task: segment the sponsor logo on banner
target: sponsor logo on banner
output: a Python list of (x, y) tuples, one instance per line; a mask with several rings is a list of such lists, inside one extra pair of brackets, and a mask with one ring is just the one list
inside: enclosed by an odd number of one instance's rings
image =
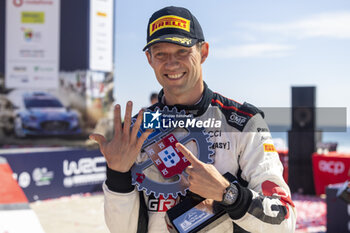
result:
[(190, 20), (177, 16), (171, 15), (167, 15), (169, 16), (163, 16), (157, 19), (150, 24), (149, 30), (149, 34), (150, 36), (157, 31), (161, 29), (168, 28), (175, 28), (184, 30), (190, 32)]
[(232, 112), (230, 117), (228, 121), (229, 121), (236, 124), (240, 126), (243, 126), (244, 124), (247, 120), (247, 118), (239, 115), (237, 113), (233, 112)]
[(49, 170), (45, 167), (41, 168), (35, 168), (32, 173), (32, 177), (34, 182), (35, 182), (36, 186), (41, 186), (50, 185), (52, 180), (54, 176), (54, 172), (52, 171), (47, 171)]
[(40, 31), (34, 31), (33, 29), (29, 28), (22, 27), (21, 29), (23, 32), (23, 37), (26, 42), (41, 42), (42, 35)]
[(264, 148), (264, 152), (276, 152), (276, 150), (273, 144), (263, 144)]
[(34, 72), (53, 72), (54, 70), (54, 68), (50, 66), (34, 66), (33, 68)]
[(330, 161), (320, 160), (318, 166), (319, 164), (319, 167), (320, 171), (333, 174), (336, 175), (343, 173), (345, 170), (345, 164), (343, 162), (339, 161)]
[(24, 39), (27, 41), (31, 41), (33, 37), (33, 33), (32, 29), (26, 28), (21, 29), (23, 30), (24, 34)]
[(15, 7), (19, 7), (23, 5), (23, 1), (25, 0), (13, 0), (12, 2)]
[(45, 50), (37, 49), (20, 49), (19, 52), (20, 58), (44, 58), (45, 56)]
[(104, 157), (100, 156), (101, 157), (87, 158), (82, 158), (77, 161), (73, 161), (63, 160), (63, 172), (65, 176), (63, 183), (64, 187), (69, 187), (85, 185), (96, 184), (102, 183), (106, 179), (105, 172), (106, 170)]
[(21, 12), (21, 21), (22, 23), (35, 24), (44, 24), (45, 22), (45, 12), (35, 12), (23, 11), (25, 12)]
[(27, 188), (29, 186), (31, 182), (31, 178), (29, 173), (27, 172), (23, 172), (19, 174), (18, 178), (18, 182), (19, 186), (23, 188)]
[(51, 0), (27, 0), (24, 2), (24, 0), (12, 0), (12, 2), (15, 7), (19, 7), (23, 5), (25, 2), (25, 4), (30, 5), (52, 5), (53, 3), (53, 1)]
[(96, 15), (102, 17), (107, 17), (107, 13), (105, 12), (97, 12)]
[(27, 67), (25, 66), (13, 66), (13, 71), (16, 72), (26, 72), (27, 71)]

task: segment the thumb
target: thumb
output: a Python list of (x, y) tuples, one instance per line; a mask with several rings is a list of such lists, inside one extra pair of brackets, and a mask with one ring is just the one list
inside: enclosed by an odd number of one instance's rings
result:
[(99, 144), (100, 148), (107, 142), (106, 138), (103, 135), (99, 134), (90, 134), (89, 137), (89, 139), (93, 140), (97, 142)]
[(147, 129), (140, 137), (137, 142), (137, 146), (140, 150), (141, 149), (144, 142), (153, 131), (153, 129)]
[(191, 164), (193, 167), (196, 164), (202, 163), (201, 162), (198, 158), (193, 155), (191, 151), (186, 148), (185, 146), (180, 143), (176, 143), (176, 145), (175, 145), (178, 150), (182, 153)]

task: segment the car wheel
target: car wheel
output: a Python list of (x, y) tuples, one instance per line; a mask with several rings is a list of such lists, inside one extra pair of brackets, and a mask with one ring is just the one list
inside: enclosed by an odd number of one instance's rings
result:
[(15, 120), (14, 128), (15, 136), (19, 138), (25, 138), (26, 136), (26, 135), (23, 130), (22, 125), (22, 121), (20, 117), (16, 117)]

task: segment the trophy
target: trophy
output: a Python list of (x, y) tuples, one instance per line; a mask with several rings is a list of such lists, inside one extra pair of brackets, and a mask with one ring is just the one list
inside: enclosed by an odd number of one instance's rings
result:
[[(213, 163), (212, 155), (215, 153), (211, 148), (212, 144), (209, 140), (209, 136), (201, 126), (206, 126), (213, 127), (213, 119), (207, 119), (205, 123), (201, 122), (197, 123), (195, 119), (190, 115), (186, 115), (185, 111), (178, 112), (176, 108), (170, 109), (165, 107), (161, 111), (158, 107), (153, 111), (148, 110), (144, 112), (143, 121), (138, 136), (139, 136), (148, 128), (153, 128), (154, 130), (144, 142), (141, 152), (147, 154), (146, 158), (141, 162), (134, 164), (131, 170), (132, 178), (132, 184), (136, 185), (137, 189), (145, 191), (146, 195), (152, 195), (166, 199), (170, 196), (177, 198), (179, 194), (182, 196), (183, 200), (166, 212), (166, 220), (169, 231), (181, 233), (194, 232), (204, 232), (214, 227), (229, 217), (226, 212), (212, 201), (208, 200), (188, 191), (188, 186), (186, 181), (187, 175), (184, 170), (190, 163), (184, 156), (175, 146), (178, 141), (184, 145), (193, 140), (197, 148), (198, 159), (205, 163)], [(166, 182), (157, 182), (147, 176), (145, 171), (151, 166), (155, 166), (162, 177)], [(177, 128), (182, 128), (187, 132), (181, 137), (177, 137), (175, 132)]]
[[(144, 190), (148, 196), (152, 194), (157, 198), (161, 195), (166, 199), (171, 195), (174, 199), (180, 194), (185, 197), (187, 189), (186, 174), (182, 171), (190, 164), (184, 156), (175, 146), (178, 142), (185, 144), (193, 140), (197, 147), (198, 155), (198, 159), (205, 163), (213, 163), (212, 155), (215, 154), (211, 148), (212, 143), (209, 140), (209, 135), (205, 132), (203, 127), (198, 127), (196, 120), (190, 115), (186, 115), (185, 111), (178, 112), (176, 108), (170, 109), (166, 106), (161, 111), (158, 107), (155, 111), (144, 111), (144, 121), (140, 128), (139, 136), (148, 128), (153, 128), (154, 130), (145, 141), (140, 152), (144, 152), (148, 155), (147, 159), (139, 163), (135, 163), (131, 169), (132, 179), (132, 184), (136, 186), (139, 191)], [(157, 182), (147, 177), (145, 170), (153, 165), (157, 168), (159, 172), (167, 182)], [(175, 131), (178, 127), (186, 131), (185, 135), (179, 139), (175, 135)]]

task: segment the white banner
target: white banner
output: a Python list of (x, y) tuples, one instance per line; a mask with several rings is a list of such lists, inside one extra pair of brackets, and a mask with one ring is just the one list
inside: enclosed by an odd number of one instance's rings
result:
[(114, 11), (113, 0), (90, 0), (90, 47), (89, 66), (91, 70), (100, 71), (111, 72), (113, 67), (113, 13)]
[(58, 88), (59, 53), (60, 5), (60, 0), (6, 0), (6, 27), (5, 32), (6, 36), (5, 55), (5, 83), (7, 88), (51, 89)]

